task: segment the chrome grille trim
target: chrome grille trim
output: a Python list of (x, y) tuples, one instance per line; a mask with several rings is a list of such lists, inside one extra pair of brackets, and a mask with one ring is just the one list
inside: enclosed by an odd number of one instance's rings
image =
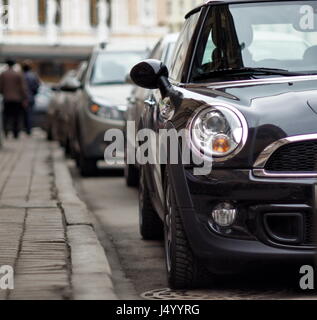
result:
[(281, 139), (273, 143), (264, 149), (261, 153), (256, 160), (254, 164), (253, 174), (258, 177), (286, 178), (296, 178), (300, 177), (305, 178), (317, 178), (317, 172), (289, 173), (287, 172), (269, 172), (264, 169), (268, 161), (275, 151), (276, 151), (281, 147), (291, 143), (297, 142), (301, 142), (313, 140), (317, 140), (317, 134), (309, 134), (303, 135), (293, 136)]

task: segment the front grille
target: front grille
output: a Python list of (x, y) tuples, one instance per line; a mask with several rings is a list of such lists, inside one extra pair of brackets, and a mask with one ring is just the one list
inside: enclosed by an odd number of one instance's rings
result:
[(316, 244), (317, 238), (316, 230), (316, 226), (312, 215), (307, 213), (305, 216), (305, 220), (304, 229), (305, 227), (304, 234), (304, 240), (305, 244), (309, 245)]
[(275, 151), (266, 164), (264, 168), (268, 171), (285, 172), (317, 172), (317, 140), (313, 140), (311, 141), (297, 142), (288, 144), (281, 147), (276, 151)]

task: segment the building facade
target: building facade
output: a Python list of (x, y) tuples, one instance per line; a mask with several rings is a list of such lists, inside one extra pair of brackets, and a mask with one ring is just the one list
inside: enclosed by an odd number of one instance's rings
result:
[[(30, 58), (37, 61), (39, 65), (40, 73), (47, 72), (50, 64), (61, 64), (61, 68), (52, 67), (52, 73), (62, 73), (88, 56), (93, 46), (101, 42), (106, 42), (119, 48), (144, 48), (152, 46), (158, 38), (167, 32), (166, 0), (156, 0), (0, 0), (0, 60), (8, 56), (18, 59)], [(63, 65), (67, 64), (66, 70)], [(44, 70), (40, 69), (42, 65)]]
[(184, 18), (187, 13), (191, 10), (204, 2), (203, 0), (166, 0), (168, 22), (167, 24), (171, 32), (179, 32), (184, 23)]

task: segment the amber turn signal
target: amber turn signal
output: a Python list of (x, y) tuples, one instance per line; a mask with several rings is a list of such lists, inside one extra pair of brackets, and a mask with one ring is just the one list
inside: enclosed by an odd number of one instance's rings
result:
[(100, 109), (100, 107), (96, 104), (94, 104), (90, 106), (90, 109), (92, 113), (97, 113)]
[(230, 151), (231, 145), (229, 137), (225, 135), (217, 135), (213, 140), (213, 151), (219, 154), (224, 153), (226, 153)]

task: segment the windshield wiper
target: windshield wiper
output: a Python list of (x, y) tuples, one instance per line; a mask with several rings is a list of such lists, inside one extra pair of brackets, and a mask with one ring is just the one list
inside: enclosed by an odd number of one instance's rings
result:
[(253, 75), (257, 74), (272, 75), (293, 76), (298, 76), (304, 74), (289, 71), (285, 69), (265, 68), (258, 68), (247, 67), (243, 68), (239, 68), (225, 69), (213, 71), (206, 73), (202, 73), (194, 77), (194, 80), (200, 80), (207, 79), (219, 76), (232, 75), (243, 75), (248, 74)]

